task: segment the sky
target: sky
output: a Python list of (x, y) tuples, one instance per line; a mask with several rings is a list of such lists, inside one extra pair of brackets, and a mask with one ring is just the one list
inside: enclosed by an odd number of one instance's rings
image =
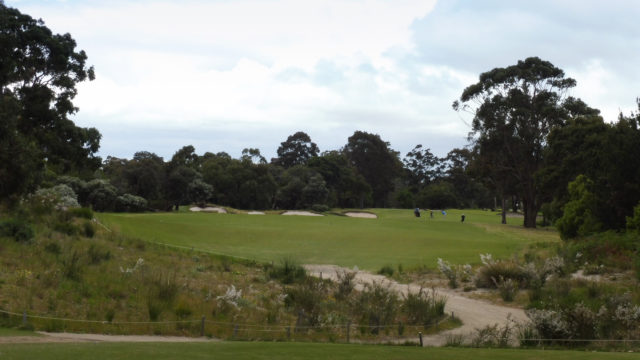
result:
[(194, 145), (198, 154), (224, 152), (238, 158), (244, 148), (258, 148), (267, 159), (275, 157), (278, 146), (296, 131), (305, 131), (322, 151), (340, 149), (356, 130), (377, 134), (403, 156), (419, 143), (441, 157), (453, 148), (466, 146), (470, 120), (469, 115), (455, 112), (451, 106), (466, 87), (478, 81), (479, 74), (497, 67), (507, 67), (535, 55), (564, 70), (567, 76), (577, 79), (577, 86), (569, 93), (601, 111), (606, 121), (614, 121), (620, 112), (628, 114), (637, 109), (635, 99), (640, 96), (640, 0), (549, 0), (527, 1), (497, 0), (209, 0), (154, 1), (150, 0), (39, 0), (5, 0), (5, 4), (41, 20), (55, 33), (70, 33), (95, 68), (96, 80), (79, 84), (74, 104), (81, 110), (72, 117), (78, 126), (98, 128), (102, 135), (99, 155), (131, 158), (136, 151), (152, 151), (168, 160), (181, 146)]

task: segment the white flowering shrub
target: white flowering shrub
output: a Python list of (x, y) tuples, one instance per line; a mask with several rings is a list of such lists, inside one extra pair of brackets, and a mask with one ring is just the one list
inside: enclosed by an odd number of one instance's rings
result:
[(35, 192), (35, 196), (41, 199), (42, 203), (43, 202), (51, 203), (54, 207), (59, 209), (64, 208), (80, 207), (79, 202), (78, 204), (77, 196), (73, 189), (67, 185), (63, 184), (61, 184), (48, 188), (41, 188)]
[(233, 306), (238, 309), (238, 304), (239, 302), (242, 298), (242, 290), (236, 290), (236, 289), (234, 285), (230, 285), (227, 289), (226, 293), (223, 295), (216, 297), (217, 302), (222, 302)]

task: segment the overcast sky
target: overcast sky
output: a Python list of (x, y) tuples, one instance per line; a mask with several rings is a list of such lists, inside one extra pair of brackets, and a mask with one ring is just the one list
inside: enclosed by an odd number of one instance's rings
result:
[(487, 1), (383, 0), (222, 0), (138, 1), (6, 0), (6, 4), (43, 21), (56, 33), (70, 33), (95, 67), (97, 80), (80, 84), (75, 103), (81, 110), (73, 118), (80, 127), (96, 127), (102, 134), (100, 156), (131, 157), (137, 151), (151, 151), (168, 159), (182, 146), (192, 144), (198, 153), (225, 151), (237, 158), (245, 147), (259, 148), (268, 159), (274, 156), (280, 143), (296, 131), (307, 132), (323, 151), (341, 148), (356, 129), (378, 134), (403, 156), (419, 143), (443, 157), (451, 148), (465, 146), (469, 120), (450, 109), (465, 87), (477, 81), (479, 73), (498, 67), (509, 66), (529, 56), (537, 56), (561, 68), (578, 82), (571, 94), (600, 109), (606, 120), (613, 121), (621, 111), (627, 114), (636, 109), (635, 98), (640, 96), (640, 1), (590, 0)]

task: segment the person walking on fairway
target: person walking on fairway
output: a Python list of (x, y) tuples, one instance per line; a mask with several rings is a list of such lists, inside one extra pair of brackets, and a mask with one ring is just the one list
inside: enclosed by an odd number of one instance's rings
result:
[(463, 223), (465, 220), (465, 214), (462, 214), (461, 217), (461, 222)]
[(420, 217), (420, 212), (419, 208), (415, 208), (414, 213), (414, 214), (416, 217)]
[(446, 216), (446, 212), (447, 211), (443, 210), (441, 211), (443, 216)]
[(434, 216), (433, 210), (430, 210), (430, 218), (432, 218), (433, 220)]

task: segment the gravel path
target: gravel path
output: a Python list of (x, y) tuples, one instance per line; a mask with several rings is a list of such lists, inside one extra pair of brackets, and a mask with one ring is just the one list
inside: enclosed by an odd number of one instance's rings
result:
[[(453, 290), (444, 288), (437, 288), (436, 292), (447, 296), (445, 311), (449, 313), (453, 312), (455, 316), (462, 320), (463, 326), (434, 335), (423, 337), (423, 343), (427, 346), (441, 346), (445, 344), (447, 335), (452, 334), (468, 335), (475, 332), (475, 328), (482, 328), (496, 324), (503, 325), (509, 322), (509, 318), (518, 322), (523, 322), (528, 319), (523, 310), (519, 309), (492, 304), (486, 301), (468, 298)], [(381, 283), (388, 286), (401, 294), (405, 294), (409, 291), (416, 293), (422, 288), (415, 284), (400, 284), (381, 275), (377, 275), (362, 271), (357, 271), (355, 280), (361, 284)], [(338, 272), (347, 271), (352, 272), (352, 270), (333, 265), (304, 265), (310, 275), (336, 280)]]
[(38, 332), (41, 336), (12, 336), (0, 337), (0, 344), (29, 343), (66, 343), (89, 342), (181, 342), (211, 342), (220, 340), (200, 337), (199, 338), (164, 336), (138, 335), (114, 335), (92, 334), (68, 333), (60, 333)]

